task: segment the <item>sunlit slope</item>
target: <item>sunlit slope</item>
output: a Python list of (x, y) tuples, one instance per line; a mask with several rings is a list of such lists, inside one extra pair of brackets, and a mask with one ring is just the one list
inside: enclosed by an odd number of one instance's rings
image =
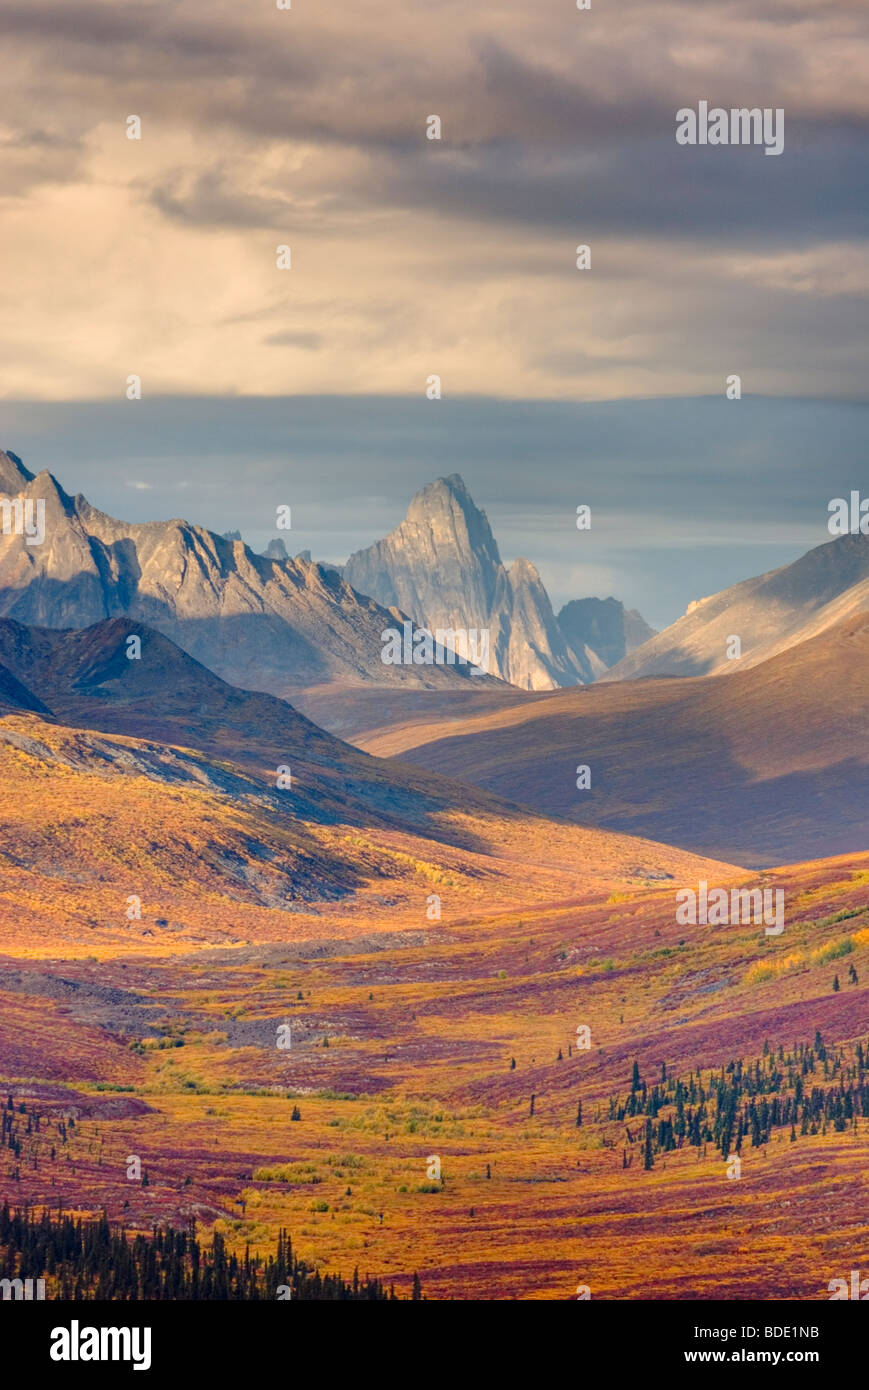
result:
[[(755, 667), (720, 678), (631, 681), (560, 692), (507, 708), (463, 718), (411, 722), (364, 736), (365, 747), (381, 756), (392, 754), (561, 816), (656, 838), (745, 864), (776, 863), (863, 848), (869, 841), (869, 614), (847, 619), (828, 632)], [(591, 786), (578, 790), (576, 768), (589, 766)]]
[(730, 656), (733, 636), (739, 637), (742, 664), (751, 666), (815, 637), (848, 620), (869, 612), (869, 537), (863, 534), (844, 534), (811, 550), (792, 563), (693, 602), (679, 620), (635, 649), (602, 675), (602, 680), (618, 680), (657, 675), (695, 675), (731, 672), (734, 664)]
[[(574, 1298), (581, 1283), (597, 1298), (827, 1299), (829, 1281), (864, 1265), (869, 1250), (868, 1115), (854, 1100), (868, 1081), (869, 854), (769, 873), (766, 884), (783, 892), (785, 931), (769, 938), (754, 924), (713, 927), (677, 923), (674, 884), (557, 909), (545, 907), (345, 944), (304, 942), (171, 957), (4, 961), (0, 1029), (3, 1092), (13, 1092), (20, 1155), (0, 1146), (0, 1192), (69, 1209), (100, 1210), (148, 1231), (155, 1220), (218, 1222), (234, 1248), (268, 1249), (286, 1225), (300, 1254), (325, 1268), (368, 1271), (408, 1284), (416, 1269), (430, 1298)], [(666, 1124), (679, 1124), (673, 1088), (680, 1083), (689, 1119), (698, 1106), (690, 1088), (703, 1087), (710, 1128), (716, 1127), (715, 1089), (731, 1090), (738, 1075), (746, 1130), (731, 1135), (742, 1169), (734, 1181), (715, 1137), (668, 1144)], [(653, 1121), (652, 1167), (644, 1167), (645, 1097), (662, 1096)], [(795, 1126), (780, 1123), (763, 1107), (793, 1105), (798, 1084), (802, 1099)], [(148, 1185), (127, 1179), (128, 1154), (140, 1155)], [(292, 1047), (275, 1046), (282, 1025), (291, 1028)], [(578, 1048), (578, 1026), (589, 1028), (589, 1046)], [(41, 1115), (38, 1132), (26, 1132), (33, 1112)]]
[(733, 876), (733, 869), (646, 841), (558, 823), (426, 774), (391, 778), (392, 766), (347, 749), (349, 757), (367, 765), (364, 778), (336, 764), (328, 777), (321, 764), (295, 757), (286, 788), (255, 769), (199, 750), (66, 726), (30, 713), (0, 717), (0, 773), (5, 791), (0, 808), (0, 951), (29, 954), (190, 951), (213, 945), (365, 932), (374, 927), (421, 927), (438, 914), (447, 922), (477, 911), (536, 902), (584, 899), (609, 887), (635, 885), (663, 877), (684, 880)]

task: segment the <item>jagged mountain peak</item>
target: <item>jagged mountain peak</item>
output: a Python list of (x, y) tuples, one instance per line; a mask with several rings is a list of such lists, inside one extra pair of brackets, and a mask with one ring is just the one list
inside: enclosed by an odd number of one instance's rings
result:
[(441, 504), (445, 501), (453, 500), (473, 511), (478, 511), (464, 480), (458, 472), (442, 476), (423, 486), (413, 497), (408, 508), (408, 517), (415, 510), (423, 510), (427, 505), (431, 506)]
[(501, 564), (500, 553), (485, 512), (476, 506), (462, 477), (455, 473), (438, 479), (419, 490), (411, 500), (405, 520), (392, 532), (391, 536), (406, 536), (412, 526), (426, 528), (430, 531), (432, 543), (442, 549), (448, 545), (468, 556), (475, 552), (493, 567)]
[(269, 558), (184, 519), (131, 523), (108, 516), (79, 495), (73, 501), (48, 471), (33, 477), (14, 456), (0, 455), (0, 476), (14, 494), (46, 499), (44, 544), (13, 530), (0, 536), (0, 616), (47, 628), (79, 628), (122, 615), (149, 624), (230, 683), (279, 695), (334, 679), (438, 689), (470, 679), (468, 668), (442, 665), (384, 664), (382, 632), (393, 620), (374, 601), (355, 592), (336, 570), (299, 559)]
[(508, 572), (511, 582), (521, 581), (542, 584), (541, 578), (538, 569), (530, 559), (520, 556), (515, 559), (510, 566)]
[(345, 579), (359, 592), (369, 594), (384, 606), (398, 606), (431, 631), (488, 631), (491, 672), (525, 689), (547, 689), (580, 683), (593, 674), (572, 656), (559, 630), (537, 569), (526, 559), (515, 561), (509, 572), (504, 566), (486, 514), (476, 506), (460, 474), (452, 474), (429, 483), (412, 498), (405, 519), (381, 541), (352, 555), (344, 568)]
[(28, 498), (44, 500), (48, 506), (57, 503), (69, 516), (75, 509), (75, 500), (66, 492), (50, 470), (44, 468), (35, 474), (25, 467), (17, 455), (8, 451), (0, 453), (0, 491), (11, 496), (23, 495)]
[(10, 450), (0, 451), (0, 490), (9, 493), (16, 493), (34, 479), (34, 475), (25, 467), (19, 456)]

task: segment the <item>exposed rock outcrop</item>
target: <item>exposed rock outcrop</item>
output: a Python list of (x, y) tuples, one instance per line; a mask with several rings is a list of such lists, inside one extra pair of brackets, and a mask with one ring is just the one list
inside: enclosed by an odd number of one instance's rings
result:
[(281, 695), (300, 687), (336, 679), (431, 688), (472, 680), (467, 666), (383, 664), (383, 629), (402, 625), (404, 613), (385, 611), (374, 599), (360, 595), (332, 568), (297, 559), (260, 557), (239, 540), (229, 540), (181, 519), (135, 524), (114, 519), (92, 506), (83, 496), (70, 497), (47, 470), (34, 477), (14, 454), (0, 452), (0, 494), (44, 508), (44, 539), (36, 545), (13, 522), (0, 537), (0, 616), (49, 628), (81, 628), (121, 614), (146, 621), (231, 684)]
[(517, 559), (508, 571), (502, 561), (486, 515), (475, 505), (460, 475), (454, 474), (427, 485), (412, 500), (405, 520), (383, 540), (350, 556), (343, 573), (350, 585), (387, 606), (395, 605), (430, 630), (489, 630), (491, 672), (515, 685), (535, 691), (577, 684), (595, 678), (591, 663), (571, 651), (560, 630), (538, 572), (529, 560)]

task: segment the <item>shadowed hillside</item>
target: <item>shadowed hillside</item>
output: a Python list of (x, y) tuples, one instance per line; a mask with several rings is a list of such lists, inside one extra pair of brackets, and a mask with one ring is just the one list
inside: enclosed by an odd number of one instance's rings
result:
[[(435, 716), (406, 714), (404, 722), (359, 736), (360, 745), (381, 755), (395, 755), (578, 822), (638, 833), (744, 864), (778, 863), (862, 848), (869, 834), (869, 614), (857, 614), (819, 636), (754, 667), (719, 678), (628, 681), (551, 694), (461, 717), (461, 705), (438, 702)], [(575, 770), (581, 764), (591, 768), (591, 787), (578, 791)], [(444, 718), (439, 711), (456, 709), (458, 717)]]
[[(194, 950), (213, 944), (357, 933), (374, 927), (423, 928), (431, 921), (455, 919), (495, 896), (505, 904), (576, 899), (610, 887), (734, 872), (726, 866), (643, 840), (556, 822), (444, 777), (371, 757), (327, 734), (276, 697), (235, 690), (145, 625), (118, 618), (81, 631), (34, 630), (7, 620), (0, 624), (0, 650), (13, 680), (23, 671), (53, 710), (50, 717), (19, 710), (0, 718), (0, 766), (7, 795), (0, 810), (0, 838), (6, 863), (0, 898), (0, 938), (49, 955), (62, 940), (68, 949)], [(130, 894), (141, 901), (140, 916), (126, 917)], [(126, 656), (131, 635), (142, 643), (138, 659)]]

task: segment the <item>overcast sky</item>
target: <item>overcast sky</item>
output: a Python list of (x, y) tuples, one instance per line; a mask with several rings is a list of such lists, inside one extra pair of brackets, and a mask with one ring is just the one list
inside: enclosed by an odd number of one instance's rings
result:
[[(108, 509), (141, 519), (178, 513), (266, 541), (275, 490), (290, 488), (299, 547), (336, 559), (395, 525), (418, 485), (458, 468), (493, 522), (506, 559), (523, 552), (537, 562), (557, 602), (584, 592), (616, 592), (658, 624), (673, 619), (694, 596), (778, 563), (821, 539), (830, 487), (863, 486), (869, 282), (869, 28), (864, 0), (597, 0), (584, 12), (567, 0), (297, 1), (285, 12), (270, 0), (3, 0), (4, 89), (0, 123), (0, 441)], [(784, 109), (784, 153), (772, 159), (759, 147), (677, 146), (675, 111), (699, 103)], [(600, 509), (581, 554), (569, 518), (587, 497)], [(724, 403), (725, 378), (740, 374), (745, 399)], [(143, 401), (124, 402), (126, 378), (142, 377)], [(426, 378), (441, 376), (443, 401), (425, 401)], [(575, 269), (577, 244), (591, 245), (591, 270)], [(428, 116), (441, 117), (442, 140), (426, 140)], [(276, 248), (291, 246), (292, 269), (277, 269)], [(126, 138), (130, 115), (141, 118), (141, 140)]]

